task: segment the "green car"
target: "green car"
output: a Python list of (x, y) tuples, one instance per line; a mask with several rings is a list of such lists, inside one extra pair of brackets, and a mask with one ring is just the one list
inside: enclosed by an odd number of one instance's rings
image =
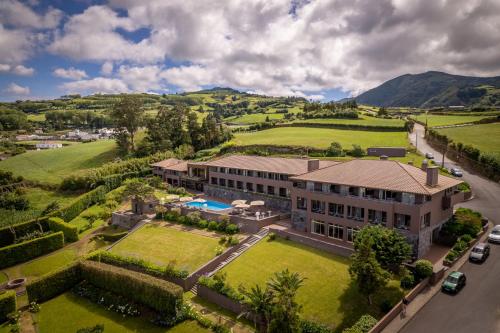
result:
[(442, 285), (442, 291), (445, 292), (456, 293), (465, 286), (466, 282), (466, 277), (464, 273), (456, 271), (452, 271), (448, 276), (443, 282)]

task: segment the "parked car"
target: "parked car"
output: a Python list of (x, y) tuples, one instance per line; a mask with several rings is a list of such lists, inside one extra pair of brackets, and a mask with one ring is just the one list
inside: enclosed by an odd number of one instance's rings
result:
[(472, 261), (484, 262), (488, 257), (490, 253), (490, 247), (488, 244), (484, 243), (477, 243), (472, 249), (469, 256), (469, 260)]
[(460, 169), (456, 168), (451, 168), (450, 171), (451, 175), (455, 176), (456, 177), (462, 177), (463, 175), (462, 171)]
[(500, 225), (496, 225), (492, 230), (488, 236), (488, 241), (491, 243), (500, 243)]
[(466, 284), (466, 277), (464, 273), (457, 271), (452, 271), (443, 282), (442, 285), (441, 289), (443, 292), (458, 293)]
[(432, 153), (426, 153), (425, 156), (427, 159), (434, 159), (434, 157)]

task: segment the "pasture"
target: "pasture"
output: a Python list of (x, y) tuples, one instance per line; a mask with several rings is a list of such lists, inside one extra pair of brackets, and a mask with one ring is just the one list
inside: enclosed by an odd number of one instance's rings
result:
[(475, 115), (442, 115), (430, 114), (426, 115), (422, 114), (417, 116), (413, 116), (411, 117), (425, 124), (427, 120), (428, 127), (440, 126), (461, 124), (475, 122), (473, 121), (478, 121), (482, 119), (487, 118), (487, 116)]
[(457, 143), (460, 142), (466, 145), (470, 145), (482, 151), (480, 152), (490, 154), (500, 159), (500, 123), (492, 123), (490, 124), (485, 124), (452, 128), (439, 129), (439, 133), (443, 134)]

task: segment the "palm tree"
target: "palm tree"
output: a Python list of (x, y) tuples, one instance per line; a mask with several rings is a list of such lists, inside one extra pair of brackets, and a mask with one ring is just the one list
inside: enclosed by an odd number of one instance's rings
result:
[(292, 273), (287, 269), (283, 270), (283, 271), (275, 273), (275, 276), (268, 282), (268, 286), (271, 291), (280, 296), (289, 298), (293, 298), (298, 290), (302, 285), (306, 278), (302, 278), (297, 272)]
[(245, 296), (244, 300), (242, 302), (246, 307), (246, 311), (242, 312), (238, 317), (249, 315), (253, 315), (254, 326), (255, 328), (259, 327), (260, 331), (265, 332), (269, 323), (272, 308), (273, 296), (271, 292), (267, 288), (263, 289), (258, 285), (257, 285), (248, 290), (244, 288), (240, 288), (240, 292)]

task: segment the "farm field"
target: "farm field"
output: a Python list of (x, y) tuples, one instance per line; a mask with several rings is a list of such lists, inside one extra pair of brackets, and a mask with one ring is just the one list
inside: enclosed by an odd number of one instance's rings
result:
[(138, 332), (151, 333), (207, 333), (212, 331), (203, 328), (195, 322), (190, 321), (184, 322), (170, 329), (155, 326), (146, 319), (133, 317), (124, 317), (118, 313), (106, 310), (105, 308), (90, 301), (67, 292), (41, 305), (41, 311), (34, 315), (37, 326), (37, 332), (42, 333), (62, 333), (75, 332), (79, 329), (87, 327), (92, 327), (98, 324), (103, 324), (105, 333), (134, 333)]
[(374, 146), (395, 146), (408, 147), (407, 132), (384, 132), (362, 131), (321, 128), (295, 127), (282, 127), (262, 131), (247, 133), (236, 133), (232, 142), (237, 145), (269, 144), (282, 145), (286, 145), (309, 146), (319, 148), (328, 148), (333, 141), (339, 142), (343, 148), (348, 149), (352, 147), (352, 144), (358, 144), (363, 148)]
[(191, 273), (207, 262), (215, 257), (218, 244), (218, 238), (209, 237), (168, 227), (161, 226), (158, 224), (146, 224), (112, 248), (111, 252), (128, 257), (133, 257), (142, 259), (158, 265), (166, 265), (173, 263), (176, 268), (180, 270), (185, 270)]
[(352, 124), (374, 126), (383, 126), (400, 127), (404, 126), (404, 121), (400, 119), (388, 119), (380, 118), (365, 116), (361, 116), (357, 119), (345, 119), (327, 118), (311, 119), (307, 119), (295, 120), (294, 123), (306, 123), (329, 124)]
[(369, 306), (365, 296), (359, 293), (351, 281), (348, 270), (349, 260), (345, 258), (279, 238), (273, 241), (266, 238), (254, 246), (228, 265), (221, 271), (227, 274), (227, 282), (236, 289), (240, 285), (250, 288), (256, 284), (263, 286), (274, 273), (287, 268), (293, 272), (298, 272), (306, 279), (303, 285), (298, 291), (297, 300), (303, 307), (302, 315), (308, 320), (320, 322), (335, 328), (335, 332), (341, 332), (343, 328), (350, 326), (363, 314), (369, 313), (378, 318), (382, 315), (379, 308), (380, 303), (386, 299), (396, 302), (401, 298), (402, 294), (397, 281), (391, 281), (384, 292), (374, 296), (374, 304)]
[(44, 183), (57, 184), (65, 177), (80, 170), (96, 167), (113, 160), (117, 155), (117, 150), (115, 140), (101, 140), (96, 142), (74, 145), (58, 149), (39, 151), (31, 151), (21, 154), (0, 162), (0, 169), (13, 172), (16, 175), (21, 175), (28, 180), (39, 181)]
[(267, 117), (271, 120), (279, 120), (283, 119), (284, 115), (285, 114), (277, 113), (266, 113), (268, 114), (260, 113), (257, 113), (253, 114), (246, 114), (242, 116), (235, 116), (229, 117), (224, 119), (225, 122), (241, 124), (251, 124), (265, 122)]
[(461, 127), (453, 128), (439, 129), (439, 133), (444, 134), (455, 142), (462, 142), (460, 143), (471, 145), (481, 150), (481, 152), (490, 154), (500, 158), (500, 123), (493, 123), (489, 124), (485, 124)]
[(430, 114), (426, 116), (425, 113), (417, 116), (412, 116), (412, 118), (424, 123), (427, 121), (429, 127), (451, 125), (468, 123), (481, 120), (481, 119), (488, 118), (487, 116), (479, 116), (459, 115), (455, 116), (447, 115), (440, 115)]

